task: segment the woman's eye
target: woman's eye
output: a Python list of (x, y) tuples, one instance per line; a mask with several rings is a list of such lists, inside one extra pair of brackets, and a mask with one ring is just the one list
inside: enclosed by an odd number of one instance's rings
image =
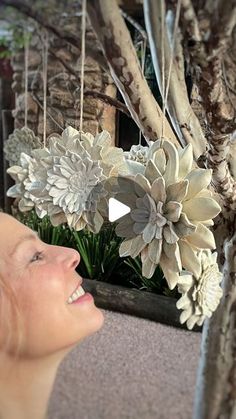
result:
[(41, 252), (36, 252), (30, 261), (30, 263), (36, 262), (43, 259), (43, 253)]

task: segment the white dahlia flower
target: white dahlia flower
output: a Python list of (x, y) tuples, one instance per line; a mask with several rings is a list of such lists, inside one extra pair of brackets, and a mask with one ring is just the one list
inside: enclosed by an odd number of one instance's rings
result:
[(26, 127), (19, 129), (15, 129), (12, 134), (10, 134), (4, 145), (4, 149), (5, 159), (9, 162), (9, 166), (20, 165), (20, 157), (22, 152), (30, 156), (32, 150), (36, 149), (41, 147), (41, 143), (40, 139), (36, 136), (32, 130)]
[(223, 291), (220, 285), (222, 279), (222, 275), (219, 271), (217, 260), (217, 254), (216, 252), (212, 254), (210, 250), (199, 251), (199, 257), (201, 269), (199, 276), (195, 276), (187, 272), (183, 272), (180, 276), (178, 283), (178, 290), (183, 296), (177, 302), (177, 308), (183, 310), (180, 316), (180, 323), (182, 324), (186, 322), (189, 329), (193, 328), (195, 324), (201, 326), (206, 317), (210, 318), (218, 306), (223, 293)]
[(150, 148), (151, 152), (146, 167), (140, 164), (141, 172), (134, 174), (133, 179), (136, 187), (131, 187), (129, 191), (125, 191), (121, 199), (123, 203), (128, 205), (131, 209), (130, 213), (122, 217), (116, 228), (117, 235), (126, 239), (120, 246), (120, 256), (130, 256), (134, 258), (141, 253), (142, 267), (142, 274), (150, 279), (159, 263), (171, 290), (178, 284), (179, 274), (183, 268), (198, 276), (200, 272), (200, 265), (197, 255), (198, 249), (215, 249), (215, 243), (214, 236), (207, 226), (212, 224), (212, 219), (219, 213), (221, 209), (217, 202), (212, 198), (210, 192), (206, 189), (211, 180), (211, 170), (197, 169), (192, 169), (192, 160), (189, 156), (190, 146), (186, 148), (180, 157), (174, 145), (166, 141), (157, 141)]
[(34, 207), (39, 217), (49, 216), (53, 226), (66, 222), (78, 231), (86, 226), (94, 232), (98, 232), (103, 224), (103, 218), (97, 205), (106, 195), (103, 185), (105, 180), (112, 176), (123, 175), (128, 173), (123, 150), (112, 146), (110, 135), (104, 131), (94, 137), (90, 134), (80, 132), (68, 126), (61, 135), (50, 136), (47, 148), (33, 150), (30, 156), (22, 153), (21, 166), (15, 166), (8, 169), (8, 173), (13, 177), (17, 184), (8, 190), (8, 196), (20, 198), (19, 205), (22, 212)]

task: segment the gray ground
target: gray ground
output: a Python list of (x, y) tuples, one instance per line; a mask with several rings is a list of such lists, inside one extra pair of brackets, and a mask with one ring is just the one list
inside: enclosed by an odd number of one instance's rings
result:
[(200, 349), (201, 334), (170, 327), (151, 321), (119, 313), (103, 310), (105, 317), (105, 321), (102, 329), (82, 342), (68, 356), (63, 362), (59, 371), (49, 406), (49, 419), (190, 419), (191, 415), (197, 366)]

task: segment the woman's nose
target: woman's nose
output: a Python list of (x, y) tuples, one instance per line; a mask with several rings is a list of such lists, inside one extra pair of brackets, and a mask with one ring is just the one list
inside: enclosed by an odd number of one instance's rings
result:
[(80, 261), (80, 254), (74, 249), (72, 249), (64, 247), (60, 247), (60, 258), (67, 270), (68, 269), (75, 269), (78, 265)]

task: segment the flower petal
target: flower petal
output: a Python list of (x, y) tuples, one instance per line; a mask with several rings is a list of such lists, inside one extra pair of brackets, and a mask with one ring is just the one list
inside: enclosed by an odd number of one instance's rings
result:
[(189, 184), (188, 180), (180, 180), (182, 181), (172, 184), (170, 184), (167, 189), (167, 201), (174, 201), (181, 202), (185, 197), (187, 193), (188, 188), (188, 184)]
[(146, 243), (150, 243), (153, 239), (155, 236), (156, 231), (156, 227), (155, 224), (149, 223), (148, 223), (143, 231), (143, 239), (145, 242)]
[(201, 262), (198, 256), (197, 257), (197, 252), (193, 250), (193, 249), (187, 242), (183, 240), (179, 240), (178, 244), (179, 244), (180, 253), (181, 257), (182, 265), (187, 271), (192, 272), (195, 277), (199, 278), (201, 274)]
[(182, 206), (179, 202), (169, 201), (165, 206), (165, 208), (163, 212), (165, 217), (170, 221), (172, 222), (176, 222), (179, 220), (182, 208)]
[(155, 271), (156, 267), (156, 264), (153, 263), (149, 258), (150, 257), (146, 257), (142, 263), (142, 275), (146, 278), (150, 279), (153, 275)]
[[(144, 192), (149, 193), (150, 193), (151, 187), (150, 183), (146, 177), (141, 174), (137, 174), (134, 179), (135, 184), (134, 185), (136, 188), (136, 182), (142, 188)], [(138, 195), (141, 196), (145, 195), (144, 194), (143, 192), (142, 195)]]
[(174, 271), (173, 268), (171, 260), (165, 256), (166, 255), (162, 253), (160, 260), (160, 265), (163, 272), (165, 278), (167, 282), (170, 289), (170, 290), (174, 289), (178, 282), (179, 278), (179, 272)]
[(145, 176), (152, 184), (157, 178), (162, 177), (162, 176), (160, 172), (152, 160), (149, 160), (145, 169)]
[(134, 233), (137, 235), (142, 233), (147, 225), (146, 221), (145, 223), (139, 223), (135, 222), (133, 226)]
[(182, 269), (182, 265), (180, 255), (179, 247), (177, 243), (171, 244), (169, 244), (164, 241), (163, 244), (163, 250), (166, 256), (170, 259), (172, 263), (172, 267), (175, 272), (180, 272)]
[(193, 145), (189, 144), (183, 149), (179, 148), (178, 150), (179, 156), (179, 162), (180, 160), (179, 167), (179, 178), (182, 179), (189, 173), (192, 167), (193, 163), (193, 151), (192, 146)]
[(187, 240), (189, 244), (199, 248), (205, 249), (203, 248), (215, 249), (216, 247), (214, 236), (212, 232), (206, 227), (202, 224), (199, 223), (195, 232), (186, 237), (186, 242)]
[(166, 157), (163, 149), (158, 149), (154, 154), (152, 158), (154, 162), (154, 163), (160, 172), (162, 174), (163, 174), (166, 168)]
[(130, 215), (132, 220), (134, 220), (136, 222), (148, 222), (150, 213), (149, 212), (145, 207), (143, 208), (138, 208), (131, 211)]
[(164, 179), (161, 177), (160, 177), (154, 181), (151, 187), (151, 195), (155, 202), (159, 202), (160, 201), (164, 203), (166, 201), (166, 197), (165, 184)]
[(128, 170), (128, 171), (130, 175), (135, 175), (139, 173), (144, 174), (145, 170), (145, 166), (142, 164), (138, 162), (126, 159), (126, 163)]
[(126, 240), (122, 242), (119, 248), (119, 253), (120, 257), (125, 257), (130, 255), (130, 251), (132, 243), (132, 239), (128, 239), (130, 240)]
[(132, 258), (136, 258), (141, 252), (144, 248), (145, 248), (146, 244), (143, 240), (141, 235), (137, 236), (132, 240), (132, 242), (130, 250), (130, 255)]
[(167, 243), (171, 244), (176, 243), (179, 239), (179, 238), (176, 234), (173, 228), (172, 222), (171, 224), (170, 222), (164, 227), (163, 232), (163, 234), (165, 239)]
[(189, 180), (189, 185), (187, 194), (184, 200), (188, 200), (194, 197), (203, 189), (207, 188), (211, 181), (212, 175), (212, 170), (210, 169), (202, 169), (198, 168), (198, 169), (193, 170), (187, 175), (186, 179)]
[(153, 239), (151, 243), (148, 246), (148, 255), (151, 261), (157, 265), (159, 262), (161, 254), (162, 248), (162, 240), (154, 239)]
[(214, 199), (210, 198), (192, 198), (191, 200), (183, 202), (183, 213), (184, 211), (189, 219), (189, 220), (202, 221), (214, 218), (215, 217), (220, 213), (221, 209), (220, 205)]
[(176, 233), (179, 237), (179, 238), (187, 236), (190, 234), (191, 234), (196, 230), (196, 226), (189, 221), (185, 213), (181, 213), (179, 220), (176, 224), (175, 222), (174, 228)]
[(121, 222), (120, 220), (115, 229), (116, 234), (118, 237), (131, 238), (135, 237), (136, 234), (135, 233), (133, 230), (133, 225), (134, 225), (133, 221), (130, 216), (130, 214), (128, 214), (123, 217)]

